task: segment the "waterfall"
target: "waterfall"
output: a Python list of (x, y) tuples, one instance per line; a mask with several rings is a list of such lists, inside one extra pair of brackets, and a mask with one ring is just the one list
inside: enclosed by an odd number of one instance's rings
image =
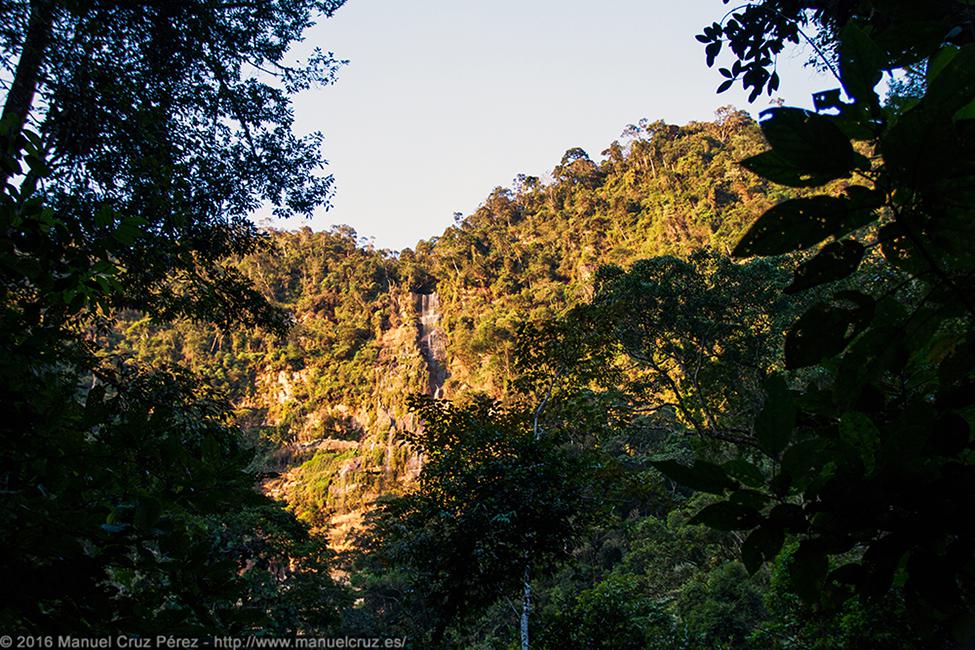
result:
[(440, 315), (438, 294), (434, 292), (429, 294), (421, 294), (417, 296), (419, 319), (419, 338), (418, 342), (429, 370), (427, 393), (436, 398), (442, 397), (442, 387), (448, 375), (445, 367), (446, 359), (445, 337), (439, 326)]

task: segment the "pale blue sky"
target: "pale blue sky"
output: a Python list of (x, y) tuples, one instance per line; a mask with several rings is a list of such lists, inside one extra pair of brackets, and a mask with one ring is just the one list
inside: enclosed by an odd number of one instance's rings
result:
[[(594, 160), (628, 125), (644, 117), (678, 123), (712, 118), (715, 108), (731, 103), (755, 114), (769, 104), (766, 97), (749, 106), (740, 90), (714, 94), (721, 78), (705, 65), (703, 49), (693, 36), (728, 9), (720, 0), (686, 0), (676, 3), (659, 0), (410, 0), (349, 0), (333, 17), (310, 30), (305, 45), (322, 47), (351, 62), (340, 71), (337, 84), (304, 93), (296, 99), (296, 127), (299, 132), (318, 130), (325, 132), (325, 154), (337, 188), (333, 210), (318, 212), (312, 220), (271, 221), (275, 227), (350, 225), (381, 248), (402, 249), (441, 232), (452, 223), (453, 212), (471, 213), (496, 185), (507, 186), (518, 172), (542, 176), (558, 163), (566, 149), (581, 145)], [(780, 56), (781, 95), (789, 104), (808, 105), (811, 92), (837, 85), (802, 66), (809, 54), (808, 49)]]

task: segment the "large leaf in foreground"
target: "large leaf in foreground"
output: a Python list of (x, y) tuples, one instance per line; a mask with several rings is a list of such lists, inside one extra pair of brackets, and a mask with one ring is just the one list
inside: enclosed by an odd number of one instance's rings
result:
[(769, 209), (752, 226), (741, 239), (733, 252), (734, 257), (763, 256), (785, 254), (813, 246), (830, 236), (839, 235), (868, 223), (872, 218), (872, 211), (861, 202), (848, 199), (825, 196), (787, 200)]

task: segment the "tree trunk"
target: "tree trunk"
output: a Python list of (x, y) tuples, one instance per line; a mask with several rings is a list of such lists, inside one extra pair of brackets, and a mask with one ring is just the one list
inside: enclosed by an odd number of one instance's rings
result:
[[(32, 0), (30, 8), (30, 13), (27, 32), (7, 98), (3, 108), (2, 121), (8, 125), (8, 130), (3, 142), (6, 152), (14, 149), (26, 123), (40, 79), (41, 68), (51, 39), (55, 6), (54, 0)], [(0, 172), (0, 184), (5, 185), (12, 174), (6, 169)]]
[(526, 561), (523, 578), (523, 591), (522, 610), (520, 624), (520, 634), (521, 650), (529, 650), (529, 622), (532, 600), (532, 589), (530, 577), (530, 564)]
[[(521, 650), (529, 650), (529, 622), (531, 607), (532, 592), (531, 579), (531, 540), (525, 550), (525, 562), (523, 578), (523, 595), (520, 628)], [(540, 417), (552, 394), (556, 383), (560, 376), (563, 369), (559, 368), (553, 376), (545, 394), (535, 411), (533, 421), (533, 437), (536, 442), (541, 439), (542, 431), (540, 424)]]

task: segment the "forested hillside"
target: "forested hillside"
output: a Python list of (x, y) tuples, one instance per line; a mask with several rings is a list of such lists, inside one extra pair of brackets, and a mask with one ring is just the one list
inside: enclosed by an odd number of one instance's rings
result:
[[(504, 400), (517, 373), (514, 366), (516, 336), (527, 324), (543, 322), (590, 298), (597, 268), (606, 264), (628, 265), (637, 259), (709, 249), (727, 253), (744, 227), (786, 194), (744, 170), (736, 162), (761, 151), (764, 141), (756, 123), (744, 113), (726, 108), (711, 122), (679, 126), (647, 121), (626, 128), (595, 162), (580, 148), (567, 151), (547, 181), (521, 175), (510, 188), (496, 188), (478, 209), (441, 235), (402, 252), (378, 251), (362, 246), (353, 230), (268, 232), (267, 248), (239, 259), (236, 265), (274, 305), (290, 310), (295, 322), (287, 337), (273, 337), (258, 330), (203, 327), (186, 320), (171, 327), (134, 313), (123, 321), (115, 340), (119, 350), (149, 364), (174, 363), (189, 367), (232, 395), (240, 423), (264, 446), (268, 470), (286, 473), (266, 485), (273, 494), (285, 498), (303, 519), (340, 537), (349, 512), (360, 514), (377, 495), (400, 489), (418, 470), (418, 459), (402, 434), (418, 427), (406, 398), (421, 393), (454, 398), (471, 393)], [(423, 343), (423, 306), (434, 296), (436, 353)], [(446, 376), (433, 379), (441, 363)]]

